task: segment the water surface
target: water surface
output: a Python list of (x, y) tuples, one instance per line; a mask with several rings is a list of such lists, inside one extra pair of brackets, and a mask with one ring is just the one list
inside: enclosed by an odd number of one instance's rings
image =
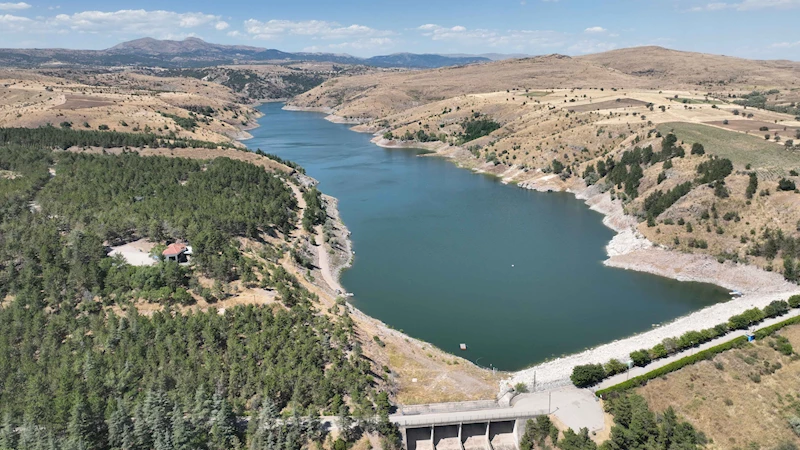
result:
[[(639, 332), (728, 298), (726, 290), (710, 284), (680, 282), (652, 275), (602, 266), (605, 246), (615, 233), (603, 225), (601, 215), (567, 193), (540, 193), (505, 185), (493, 177), (477, 175), (436, 157), (419, 157), (422, 151), (403, 149), (382, 149), (369, 142), (371, 136), (348, 131), (348, 126), (326, 122), (321, 114), (285, 111), (276, 102), (260, 108), (265, 114), (247, 145), (299, 163), (319, 182), (321, 191), (338, 198), (341, 216), (351, 231), (356, 256), (353, 267), (342, 274), (342, 286), (354, 293), (353, 302), (362, 311), (412, 335), (483, 365), (506, 370), (520, 369), (553, 356), (574, 352)], [(460, 342), (468, 345), (468, 351), (459, 351)]]

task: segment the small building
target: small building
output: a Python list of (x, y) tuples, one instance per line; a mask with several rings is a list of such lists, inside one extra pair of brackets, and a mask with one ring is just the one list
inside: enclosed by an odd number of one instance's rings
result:
[(187, 261), (187, 255), (192, 254), (188, 246), (184, 244), (180, 243), (173, 243), (168, 246), (162, 253), (162, 255), (166, 261), (185, 262)]

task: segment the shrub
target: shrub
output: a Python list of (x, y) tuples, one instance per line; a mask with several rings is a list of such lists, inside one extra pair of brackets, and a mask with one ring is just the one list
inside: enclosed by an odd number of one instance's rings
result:
[(608, 377), (627, 371), (628, 366), (616, 359), (611, 359), (605, 364), (604, 369)]
[(751, 199), (757, 191), (758, 185), (757, 175), (754, 173), (749, 173), (749, 182), (748, 186), (746, 190), (746, 198)]
[(732, 162), (729, 159), (721, 158), (719, 159), (715, 159), (704, 161), (697, 166), (697, 172), (700, 176), (699, 181), (701, 183), (710, 183), (713, 181), (722, 180), (729, 175), (733, 170)]
[(800, 307), (800, 295), (794, 295), (790, 297), (789, 296), (788, 303), (791, 308), (796, 308)]
[(606, 375), (603, 366), (600, 364), (589, 364), (585, 365), (578, 365), (573, 368), (573, 372), (570, 378), (574, 385), (580, 388), (592, 386), (603, 380)]
[(668, 353), (664, 344), (662, 343), (654, 346), (650, 351), (650, 356), (654, 359), (658, 359), (666, 357)]
[(694, 143), (691, 149), (690, 154), (697, 155), (701, 155), (705, 154), (704, 146), (702, 144), (698, 143)]
[(525, 393), (529, 392), (527, 385), (524, 383), (520, 382), (516, 384), (515, 383), (514, 390), (518, 393)]
[(793, 353), (793, 348), (791, 344), (788, 339), (784, 336), (775, 336), (774, 348), (779, 352), (787, 356), (791, 356), (794, 352)]
[(798, 436), (800, 436), (800, 419), (796, 416), (790, 416), (788, 420), (789, 425), (793, 432)]
[(784, 191), (792, 191), (796, 189), (796, 186), (794, 181), (784, 178), (783, 178), (779, 181), (778, 185), (778, 189)]
[(733, 316), (729, 320), (728, 324), (731, 330), (746, 329), (751, 325), (762, 321), (765, 317), (764, 312), (757, 308), (752, 308), (752, 309), (745, 311), (741, 314)]
[(651, 358), (649, 352), (643, 349), (642, 350), (638, 350), (630, 353), (630, 356), (635, 366), (641, 367), (645, 366), (651, 362)]
[(623, 391), (644, 385), (648, 381), (662, 376), (699, 361), (710, 359), (715, 355), (730, 349), (738, 347), (747, 343), (747, 338), (743, 335), (728, 342), (699, 352), (681, 359), (619, 384), (608, 388), (597, 391), (595, 394), (601, 397), (610, 393)]
[(776, 300), (772, 302), (765, 307), (763, 312), (766, 317), (774, 317), (782, 315), (787, 313), (790, 309), (789, 304), (785, 301)]

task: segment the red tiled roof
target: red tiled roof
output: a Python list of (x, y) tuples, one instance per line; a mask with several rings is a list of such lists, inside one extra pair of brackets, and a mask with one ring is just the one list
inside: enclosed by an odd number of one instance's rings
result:
[(185, 251), (187, 247), (185, 244), (173, 243), (168, 246), (162, 253), (163, 256), (175, 256), (179, 255)]

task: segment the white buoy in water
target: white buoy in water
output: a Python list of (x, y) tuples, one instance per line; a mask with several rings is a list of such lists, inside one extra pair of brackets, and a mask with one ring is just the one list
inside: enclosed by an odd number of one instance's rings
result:
[(514, 264), (512, 264), (511, 267), (514, 267)]

